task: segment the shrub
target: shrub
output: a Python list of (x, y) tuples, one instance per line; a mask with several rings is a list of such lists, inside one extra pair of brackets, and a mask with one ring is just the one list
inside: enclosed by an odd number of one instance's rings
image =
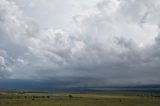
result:
[(74, 97), (72, 95), (68, 95), (68, 96), (70, 99)]

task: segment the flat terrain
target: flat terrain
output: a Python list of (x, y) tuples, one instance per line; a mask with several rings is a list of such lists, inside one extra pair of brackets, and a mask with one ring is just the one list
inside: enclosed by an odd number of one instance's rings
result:
[(0, 106), (160, 106), (160, 94), (154, 93), (155, 94), (151, 93), (11, 93), (1, 92), (0, 95)]

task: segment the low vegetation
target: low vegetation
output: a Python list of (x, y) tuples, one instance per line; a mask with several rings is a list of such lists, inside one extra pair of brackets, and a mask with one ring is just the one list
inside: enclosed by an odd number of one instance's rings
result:
[(11, 93), (1, 92), (0, 95), (0, 106), (160, 106), (160, 94), (152, 93), (91, 93), (73, 93), (69, 94), (65, 93)]

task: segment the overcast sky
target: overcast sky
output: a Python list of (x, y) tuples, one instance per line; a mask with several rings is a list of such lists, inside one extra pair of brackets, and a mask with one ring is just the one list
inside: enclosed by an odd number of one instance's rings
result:
[(160, 10), (160, 0), (0, 0), (0, 80), (21, 80), (58, 82), (63, 83), (68, 83), (68, 86), (97, 86), (97, 87), (114, 85), (118, 86), (125, 85), (143, 85), (160, 84)]

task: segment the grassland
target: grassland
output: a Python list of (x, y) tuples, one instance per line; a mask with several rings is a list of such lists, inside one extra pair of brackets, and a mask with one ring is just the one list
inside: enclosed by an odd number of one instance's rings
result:
[(148, 93), (11, 93), (1, 92), (0, 95), (0, 106), (160, 106), (160, 94), (155, 94), (157, 93), (152, 94)]

